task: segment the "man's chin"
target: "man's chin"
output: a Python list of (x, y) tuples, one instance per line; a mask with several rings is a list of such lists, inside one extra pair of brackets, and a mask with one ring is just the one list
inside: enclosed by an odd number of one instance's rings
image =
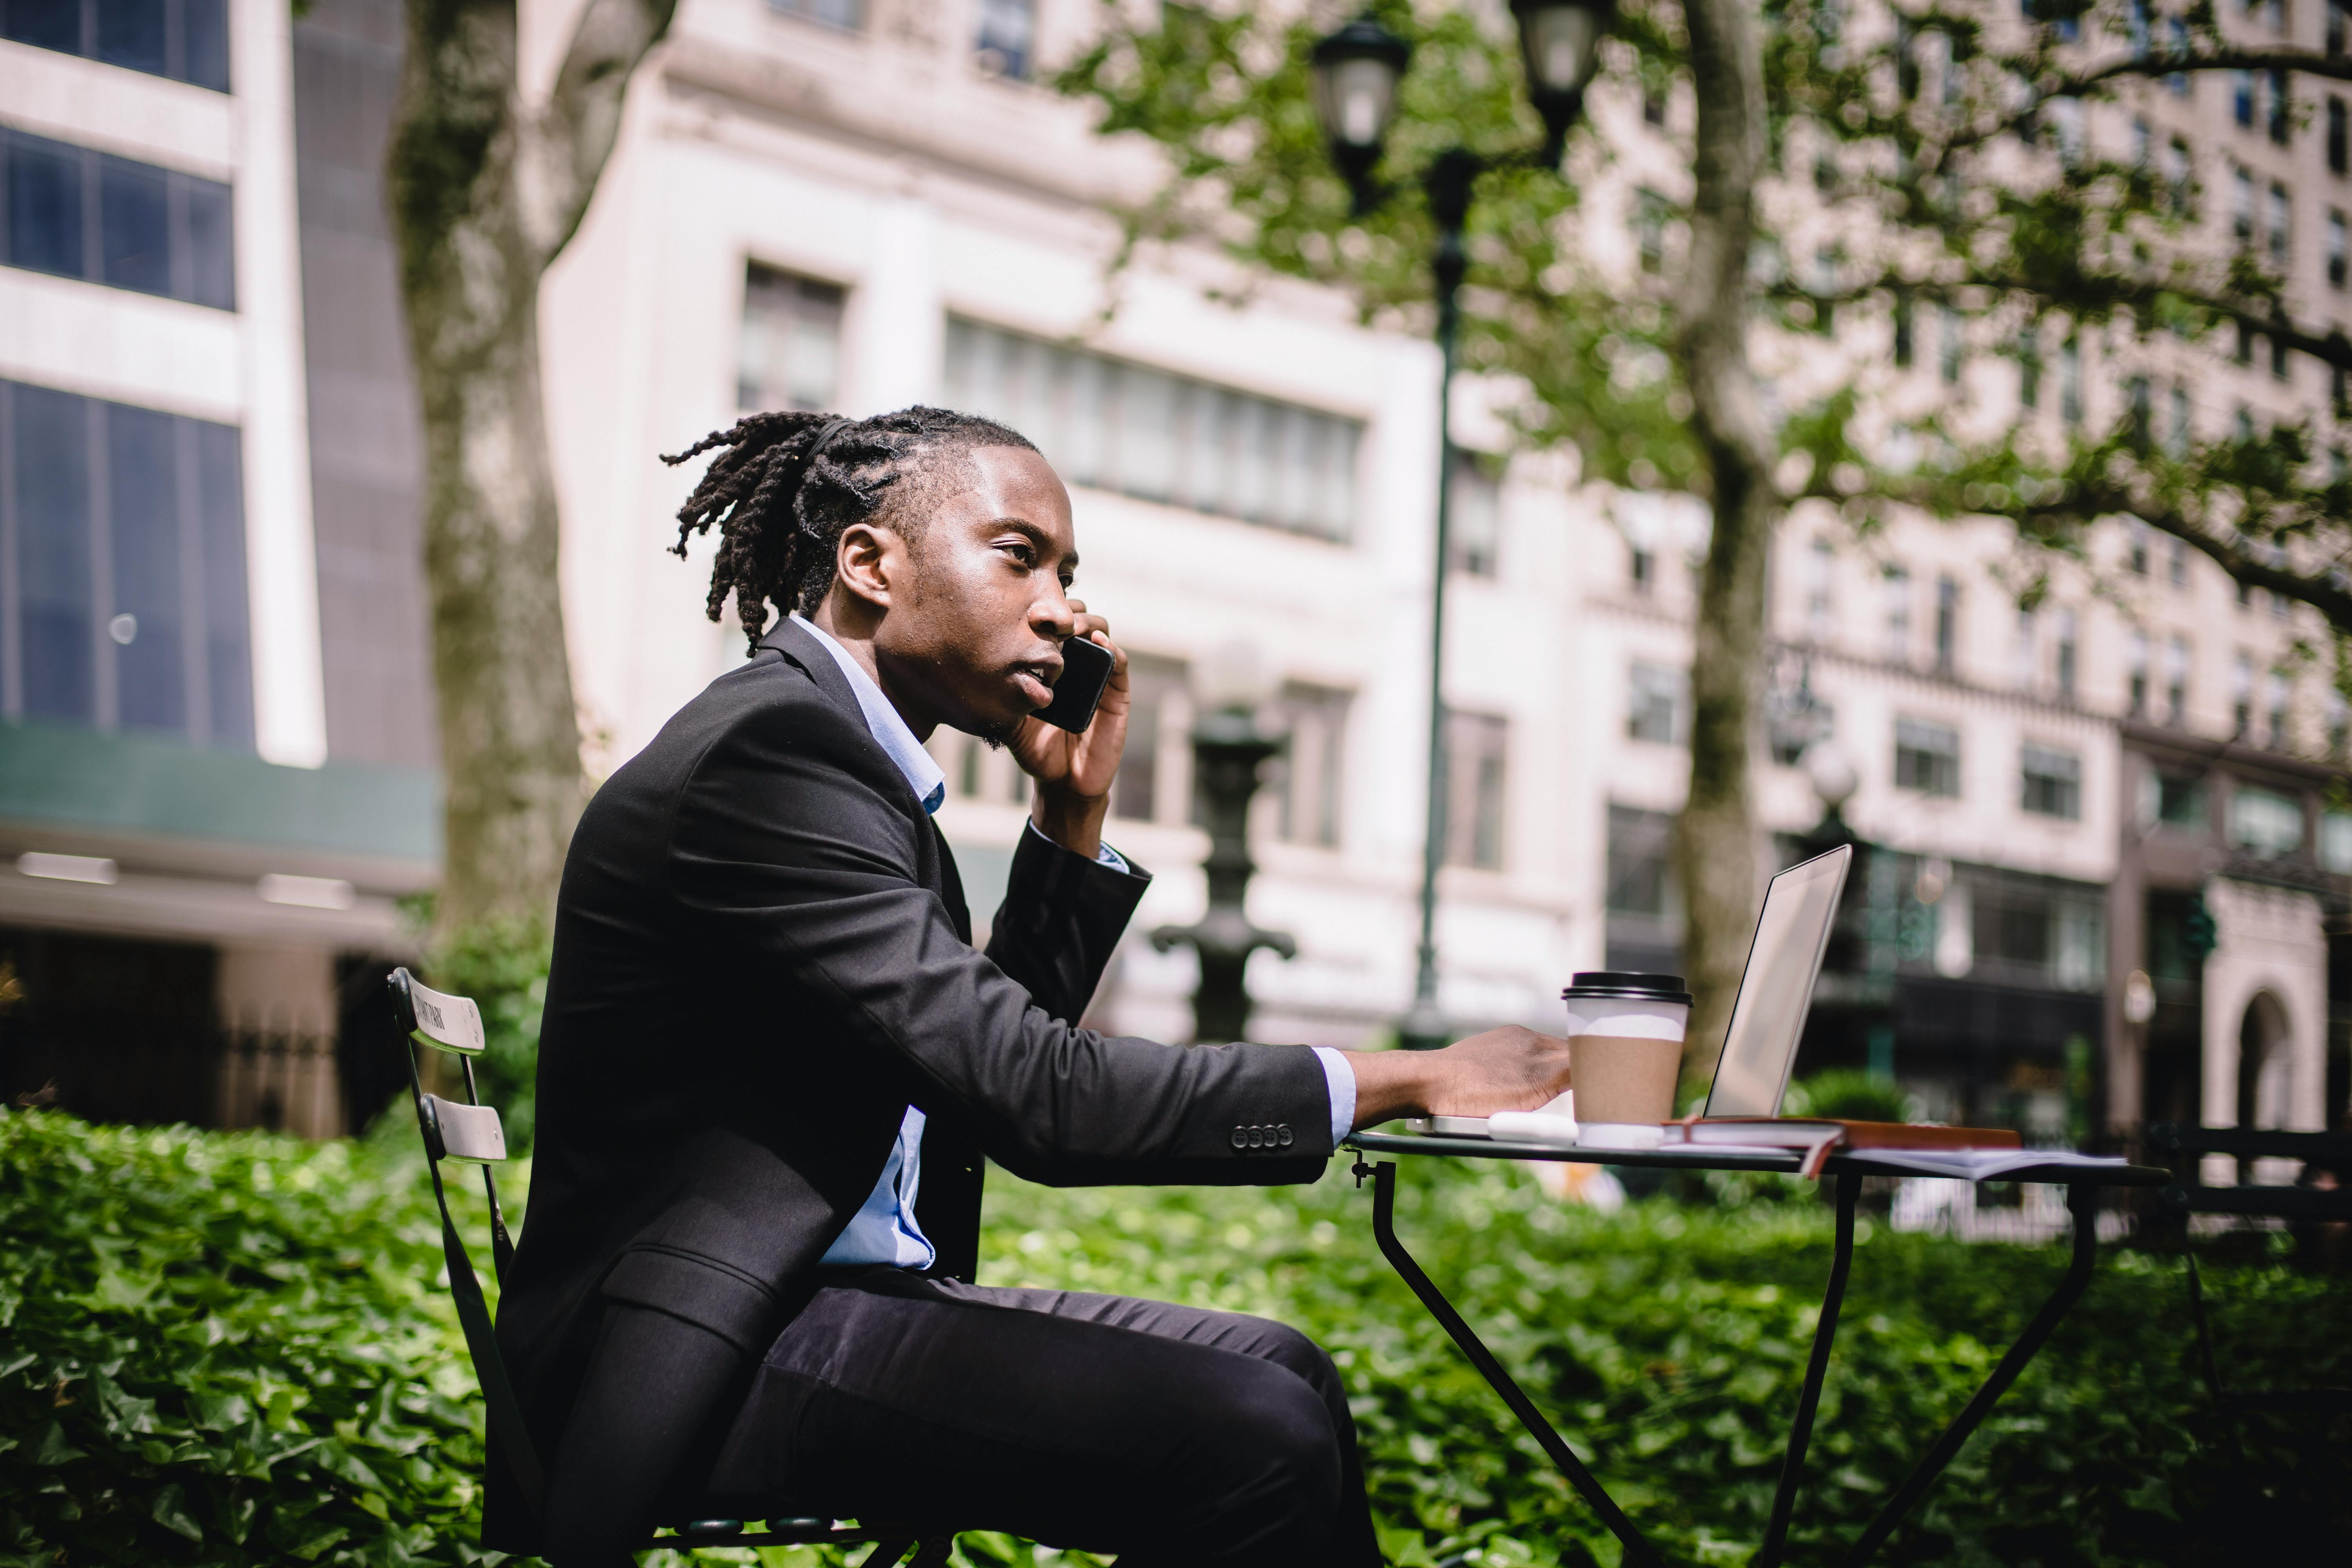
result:
[(992, 750), (1002, 750), (1009, 745), (1025, 721), (1025, 716), (977, 726), (970, 731)]

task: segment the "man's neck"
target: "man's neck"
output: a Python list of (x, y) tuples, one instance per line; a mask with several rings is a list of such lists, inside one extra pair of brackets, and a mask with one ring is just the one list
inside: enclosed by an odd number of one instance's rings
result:
[(903, 693), (894, 689), (876, 652), (875, 638), (880, 625), (879, 616), (844, 614), (835, 604), (835, 597), (829, 595), (805, 620), (835, 642), (875, 683), (919, 742), (927, 742), (940, 722), (911, 705)]

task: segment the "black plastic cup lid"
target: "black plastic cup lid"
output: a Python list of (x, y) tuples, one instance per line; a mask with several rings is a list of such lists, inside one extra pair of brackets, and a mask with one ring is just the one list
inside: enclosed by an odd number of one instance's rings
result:
[(1693, 1001), (1683, 975), (1606, 971), (1575, 973), (1572, 984), (1562, 992), (1563, 999), (1595, 998), (1630, 999), (1690, 1005)]

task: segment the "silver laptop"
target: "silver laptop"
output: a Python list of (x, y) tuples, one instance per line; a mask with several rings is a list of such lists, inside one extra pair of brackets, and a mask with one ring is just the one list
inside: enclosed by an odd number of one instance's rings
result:
[(1771, 879), (1755, 932), (1705, 1112), (1707, 1117), (1772, 1117), (1780, 1113), (1853, 851), (1849, 844), (1782, 871)]

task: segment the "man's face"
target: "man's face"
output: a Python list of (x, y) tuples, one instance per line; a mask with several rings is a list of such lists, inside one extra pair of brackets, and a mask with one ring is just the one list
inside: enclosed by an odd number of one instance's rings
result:
[(963, 454), (968, 486), (930, 507), (906, 554), (908, 569), (890, 588), (888, 611), (875, 632), (874, 650), (884, 685), (903, 706), (909, 700), (935, 721), (994, 741), (1007, 739), (1024, 718), (1047, 703), (1063, 664), (1059, 645), (1074, 631), (1074, 613), (1066, 594), (1077, 563), (1070, 502), (1066, 488), (1042, 455), (1024, 448), (990, 446)]

